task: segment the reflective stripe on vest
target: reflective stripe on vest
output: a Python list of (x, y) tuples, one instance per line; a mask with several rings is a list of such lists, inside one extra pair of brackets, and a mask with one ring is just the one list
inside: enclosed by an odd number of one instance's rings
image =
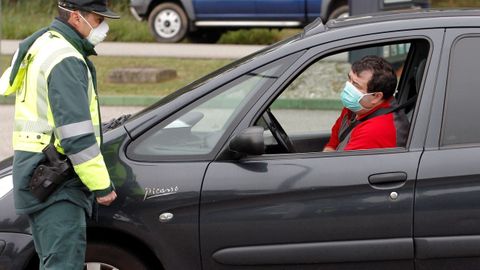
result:
[(87, 120), (88, 121), (84, 121), (70, 124), (59, 127), (56, 128), (56, 132), (55, 133), (56, 137), (60, 140), (66, 139), (82, 135), (93, 133), (95, 133), (94, 128), (91, 121)]
[[(39, 152), (51, 141), (50, 137), (53, 133), (54, 129), (53, 115), (50, 108), (48, 98), (48, 77), (51, 71), (59, 62), (68, 57), (74, 57), (84, 62), (87, 68), (89, 81), (88, 86), (88, 94), (90, 105), (90, 111), (93, 128), (98, 143), (100, 143), (100, 121), (96, 94), (93, 88), (92, 76), (82, 55), (74, 48), (59, 34), (53, 31), (49, 31), (38, 38), (27, 53), (28, 64), (25, 68), (24, 74), (17, 74), (16, 81), (18, 76), (23, 76), (21, 86), (17, 91), (15, 115), (15, 127), (13, 137), (14, 150), (20, 150), (34, 152)], [(60, 153), (65, 153), (60, 145), (60, 138), (56, 137), (55, 144)]]
[[(18, 150), (39, 153), (51, 140), (51, 136), (55, 131), (55, 146), (60, 153), (65, 154), (60, 142), (61, 140), (94, 132), (97, 143), (75, 154), (69, 156), (74, 166), (75, 171), (85, 185), (91, 190), (104, 190), (110, 186), (110, 180), (107, 169), (100, 151), (101, 135), (97, 96), (93, 85), (92, 76), (83, 56), (66, 40), (58, 32), (48, 31), (37, 39), (27, 53), (27, 60), (23, 66), (23, 72), (18, 72), (14, 80), (16, 97), (15, 114), (15, 124), (13, 135), (13, 149)], [(83, 62), (88, 71), (88, 93), (90, 116), (91, 121), (82, 121), (56, 128), (48, 97), (48, 80), (50, 73), (55, 66), (67, 57), (75, 57)]]
[(101, 153), (100, 150), (99, 146), (97, 144), (93, 144), (93, 145), (75, 154), (68, 155), (68, 157), (71, 161), (74, 166), (77, 165), (81, 164), (90, 160), (96, 157)]

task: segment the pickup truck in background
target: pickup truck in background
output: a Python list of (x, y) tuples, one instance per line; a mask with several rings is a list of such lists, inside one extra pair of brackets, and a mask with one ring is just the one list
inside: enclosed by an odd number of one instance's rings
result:
[(131, 13), (139, 20), (146, 20), (153, 35), (158, 42), (179, 42), (188, 35), (191, 40), (213, 42), (217, 40), (225, 29), (252, 28), (300, 28), (310, 23), (320, 16), (324, 20), (345, 16), (349, 14), (348, 0), (131, 0), (130, 6)]

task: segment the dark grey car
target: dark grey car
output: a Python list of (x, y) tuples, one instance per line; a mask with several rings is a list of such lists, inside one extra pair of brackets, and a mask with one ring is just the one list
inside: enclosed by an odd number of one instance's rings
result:
[[(176, 92), (134, 116), (118, 127), (105, 132), (103, 152), (119, 196), (111, 207), (98, 209), (96, 220), (89, 221), (87, 261), (89, 269), (431, 269), (479, 269), (480, 263), (480, 122), (474, 117), (480, 113), (480, 53), (480, 11), (432, 11), (424, 12), (387, 14), (330, 21), (326, 26), (318, 22), (308, 27), (301, 34), (234, 63)], [(330, 129), (341, 108), (338, 98), (352, 61), (368, 54), (382, 55), (395, 65), (399, 79), (397, 98), (410, 120), (408, 147), (327, 153), (320, 152), (330, 136)], [(11, 187), (11, 158), (0, 165), (0, 269), (28, 269), (36, 260), (27, 220), (14, 214)]]

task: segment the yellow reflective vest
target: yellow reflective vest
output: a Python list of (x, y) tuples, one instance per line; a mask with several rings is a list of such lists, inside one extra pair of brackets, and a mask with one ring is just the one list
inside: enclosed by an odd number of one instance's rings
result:
[[(74, 167), (75, 172), (90, 191), (106, 191), (110, 189), (111, 183), (103, 157), (100, 151), (101, 137), (99, 107), (91, 72), (82, 54), (57, 31), (49, 30), (40, 36), (31, 46), (22, 61), (14, 79), (10, 79), (12, 67), (8, 68), (0, 79), (0, 93), (7, 95), (16, 93), (13, 139), (13, 147), (15, 151), (21, 151), (41, 153), (42, 149), (53, 140), (57, 151), (68, 156)], [(52, 70), (56, 65), (65, 59), (72, 57), (82, 61), (88, 71), (88, 83), (88, 87), (89, 117), (84, 119), (59, 126), (55, 126), (56, 121), (49, 98), (49, 77)], [(83, 136), (95, 136), (95, 140), (89, 145), (84, 145), (65, 151), (64, 142), (74, 140)]]

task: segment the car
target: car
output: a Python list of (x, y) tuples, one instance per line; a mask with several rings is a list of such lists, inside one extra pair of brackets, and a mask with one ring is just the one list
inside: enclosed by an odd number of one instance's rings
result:
[(133, 16), (140, 21), (148, 21), (150, 31), (158, 42), (180, 42), (187, 34), (192, 41), (215, 42), (221, 35), (224, 29), (232, 29), (257, 27), (270, 28), (303, 27), (312, 22), (320, 16), (326, 20), (349, 15), (348, 0), (253, 0), (249, 1), (235, 0), (130, 0), (130, 9)]
[[(319, 19), (297, 35), (237, 61), (177, 91), (131, 117), (121, 117), (105, 126), (102, 150), (112, 179), (117, 187), (118, 198), (111, 206), (98, 208), (93, 219), (88, 222), (87, 269), (374, 269), (480, 269), (480, 165), (480, 122), (474, 118), (479, 114), (480, 56), (480, 10), (390, 12), (333, 20), (324, 25)], [(330, 135), (330, 129), (342, 108), (339, 97), (352, 62), (364, 56), (373, 54), (383, 56), (394, 65), (399, 81), (395, 97), (409, 119), (408, 141), (405, 147), (333, 152), (321, 152)], [(11, 168), (12, 157), (0, 163), (0, 269), (33, 269), (37, 261), (26, 217), (14, 214)]]

